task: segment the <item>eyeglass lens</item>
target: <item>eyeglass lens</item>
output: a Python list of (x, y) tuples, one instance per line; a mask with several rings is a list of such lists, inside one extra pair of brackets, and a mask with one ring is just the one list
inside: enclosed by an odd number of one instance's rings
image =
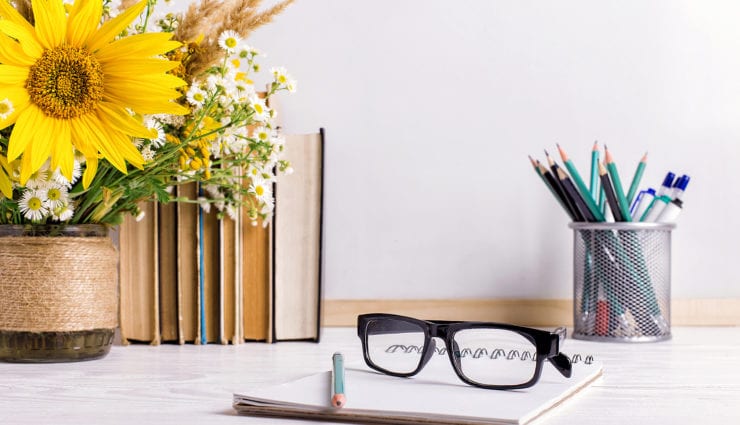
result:
[[(536, 347), (530, 340), (516, 332), (502, 329), (475, 328), (458, 330), (453, 337), (453, 356), (458, 362), (460, 371), (467, 379), (482, 385), (519, 385), (530, 381), (535, 374), (536, 366)], [(367, 328), (367, 347), (369, 360), (376, 366), (391, 373), (407, 374), (416, 370), (421, 362), (425, 339), (425, 330), (418, 324), (390, 318), (369, 321)], [(437, 354), (445, 354), (444, 349), (438, 349)]]
[(425, 331), (418, 324), (389, 318), (387, 319), (370, 321), (367, 327), (367, 346), (369, 354), (369, 358), (376, 366), (389, 372), (405, 374), (413, 372), (419, 366), (425, 340)]
[(453, 340), (457, 347), (455, 357), (459, 359), (461, 373), (470, 380), (483, 385), (518, 385), (528, 382), (533, 378), (536, 368), (536, 347), (531, 341), (518, 333), (508, 330), (480, 328), (476, 329), (466, 329), (456, 332)]

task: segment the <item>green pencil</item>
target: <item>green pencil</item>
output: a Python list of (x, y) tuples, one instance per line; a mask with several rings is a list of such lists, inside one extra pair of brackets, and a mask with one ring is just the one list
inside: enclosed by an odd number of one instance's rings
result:
[(575, 183), (586, 205), (597, 221), (601, 222), (605, 221), (605, 219), (599, 208), (596, 204), (592, 196), (590, 191), (586, 186), (576, 168), (563, 149), (558, 143), (557, 146), (564, 164), (570, 173), (572, 179)]
[(595, 142), (593, 146), (591, 157), (590, 183), (590, 187), (589, 187), (592, 198), (596, 201), (599, 197), (599, 184), (598, 167), (599, 159), (598, 142)]
[(627, 195), (627, 199), (628, 205), (631, 205), (637, 192), (640, 181), (644, 172), (646, 166), (647, 156), (647, 151), (639, 162), (636, 170), (634, 175)]
[(623, 217), (623, 221), (631, 222), (631, 216), (629, 213), (629, 206), (626, 199), (616, 166), (611, 155), (606, 146), (605, 147), (605, 160), (607, 167), (614, 189), (615, 194), (618, 202), (620, 211)]

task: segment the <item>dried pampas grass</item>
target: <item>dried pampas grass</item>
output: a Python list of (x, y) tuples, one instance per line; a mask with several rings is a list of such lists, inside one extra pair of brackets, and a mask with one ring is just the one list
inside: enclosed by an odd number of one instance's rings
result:
[(191, 76), (200, 74), (212, 65), (222, 57), (222, 53), (217, 41), (220, 34), (227, 30), (232, 30), (238, 33), (244, 39), (257, 28), (271, 22), (275, 17), (286, 9), (295, 0), (284, 0), (263, 11), (258, 11), (263, 0), (202, 0), (191, 5), (183, 17), (174, 35), (175, 39), (184, 43), (189, 43), (199, 39), (203, 35), (208, 35), (199, 45), (195, 56), (186, 64), (186, 73)]

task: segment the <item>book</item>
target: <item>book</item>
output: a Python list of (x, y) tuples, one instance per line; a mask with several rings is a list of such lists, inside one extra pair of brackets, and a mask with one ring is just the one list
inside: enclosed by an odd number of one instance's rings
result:
[[(199, 277), (197, 237), (198, 233), (198, 205), (193, 203), (177, 202), (177, 248), (178, 256), (177, 261), (178, 265), (177, 286), (178, 322), (178, 342), (182, 344), (189, 342), (195, 342), (199, 339), (198, 324), (198, 289)], [(193, 200), (197, 199), (197, 183), (189, 183), (177, 187), (177, 196)]]
[(201, 226), (200, 239), (200, 261), (201, 269), (200, 273), (201, 307), (201, 343), (211, 343), (220, 342), (219, 332), (220, 328), (220, 298), (219, 289), (221, 264), (220, 259), (220, 227), (217, 213), (214, 208), (208, 212), (201, 208), (200, 213)]
[(160, 340), (159, 315), (158, 260), (157, 215), (156, 204), (152, 202), (140, 202), (139, 207), (145, 215), (141, 221), (137, 221), (133, 216), (126, 215), (120, 227), (119, 237), (120, 251), (119, 257), (120, 265), (120, 327), (122, 344), (127, 344), (132, 341), (159, 344)]
[(220, 247), (219, 258), (220, 262), (219, 291), (219, 332), (221, 344), (238, 343), (237, 338), (237, 267), (238, 250), (237, 245), (237, 222), (226, 215), (219, 223), (219, 231)]
[(318, 340), (320, 332), (321, 288), (321, 264), (324, 132), (322, 128), (319, 133), (303, 135), (287, 135), (285, 143), (285, 157), (291, 160), (295, 173), (281, 177), (275, 185), (275, 209), (273, 222), (274, 230), (273, 336), (275, 340)]
[(271, 303), (272, 295), (272, 227), (252, 226), (246, 210), (243, 208), (241, 220), (241, 244), (240, 248), (241, 268), (242, 297), (243, 339), (250, 340), (272, 342), (272, 337), (272, 307)]
[(568, 399), (594, 382), (602, 375), (603, 366), (599, 362), (574, 364), (572, 378), (564, 378), (552, 367), (546, 364), (539, 382), (528, 389), (502, 391), (482, 389), (464, 384), (457, 377), (448, 362), (431, 367), (432, 362), (417, 376), (410, 378), (393, 377), (362, 367), (345, 369), (345, 385), (346, 403), (342, 409), (333, 408), (330, 403), (331, 371), (323, 372), (280, 385), (254, 390), (246, 394), (234, 394), (233, 407), (239, 414), (374, 424), (414, 424), (437, 425), (462, 424), (471, 425), (512, 424), (524, 425), (565, 404)]
[(178, 342), (177, 277), (178, 273), (177, 258), (177, 205), (173, 202), (167, 203), (157, 203), (158, 215), (158, 245), (159, 249), (158, 257), (159, 300), (160, 310), (159, 314), (161, 338), (162, 342)]

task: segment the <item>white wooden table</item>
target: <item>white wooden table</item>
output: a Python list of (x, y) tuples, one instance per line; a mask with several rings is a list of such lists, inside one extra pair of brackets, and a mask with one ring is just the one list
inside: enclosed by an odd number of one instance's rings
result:
[[(292, 424), (304, 422), (236, 416), (231, 407), (232, 393), (267, 384), (281, 383), (295, 378), (329, 369), (331, 353), (342, 350), (348, 362), (361, 361), (361, 347), (354, 328), (328, 328), (323, 330), (321, 343), (246, 344), (238, 346), (114, 346), (107, 358), (88, 362), (60, 364), (0, 364), (0, 424)], [(604, 363), (604, 377), (594, 385), (569, 400), (537, 423), (547, 425), (554, 424), (740, 424), (740, 327), (721, 328), (674, 328), (672, 341), (642, 344), (596, 343), (568, 339), (563, 350), (567, 353), (590, 353)]]

